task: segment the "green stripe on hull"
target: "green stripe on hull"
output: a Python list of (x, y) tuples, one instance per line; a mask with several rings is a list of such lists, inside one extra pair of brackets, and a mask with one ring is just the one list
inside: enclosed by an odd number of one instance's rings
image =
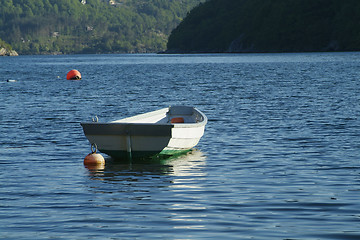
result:
[(125, 159), (133, 159), (150, 158), (157, 157), (164, 158), (176, 155), (180, 155), (188, 152), (192, 149), (186, 150), (164, 150), (160, 152), (156, 151), (137, 151), (131, 152), (131, 154), (126, 151), (110, 150), (103, 150), (99, 149), (99, 151), (108, 155), (115, 159), (120, 159), (118, 160)]
[(192, 149), (188, 149), (184, 150), (164, 150), (159, 153), (159, 155), (167, 155), (171, 156), (176, 155), (180, 155), (188, 152)]

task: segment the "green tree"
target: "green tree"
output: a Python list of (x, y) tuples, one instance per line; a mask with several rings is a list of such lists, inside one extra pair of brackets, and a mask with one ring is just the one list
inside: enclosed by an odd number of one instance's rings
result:
[(155, 52), (165, 50), (167, 38), (171, 31), (181, 20), (192, 7), (205, 0), (184, 0), (180, 1), (154, 0), (143, 1), (131, 0), (124, 1), (115, 7), (109, 5), (107, 1), (97, 0), (87, 0), (87, 4), (83, 5), (79, 0), (0, 0), (0, 37), (10, 43), (21, 54), (45, 54), (55, 52), (70, 53), (93, 52), (124, 52), (151, 51)]
[(358, 30), (360, 26), (360, 1), (350, 0), (346, 1), (340, 0), (229, 0), (210, 0), (193, 9), (171, 34), (167, 45), (168, 51), (193, 52), (271, 52), (304, 51), (339, 51), (360, 50), (360, 34)]

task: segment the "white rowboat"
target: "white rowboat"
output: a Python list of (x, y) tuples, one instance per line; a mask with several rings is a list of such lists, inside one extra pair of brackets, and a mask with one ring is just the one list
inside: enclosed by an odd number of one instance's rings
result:
[(207, 121), (207, 117), (200, 111), (194, 107), (182, 106), (174, 106), (154, 111), (106, 123), (93, 122), (81, 123), (85, 135), (93, 147), (96, 143), (98, 150), (114, 158), (137, 158), (150, 157), (157, 154), (166, 155), (172, 155), (190, 150), (197, 145), (204, 132)]

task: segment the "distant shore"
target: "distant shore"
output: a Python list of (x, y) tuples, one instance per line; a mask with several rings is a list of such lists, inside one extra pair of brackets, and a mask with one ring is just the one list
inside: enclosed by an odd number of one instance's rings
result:
[(0, 48), (0, 56), (18, 56), (19, 54), (14, 50), (9, 50), (5, 48), (1, 47), (3, 48)]

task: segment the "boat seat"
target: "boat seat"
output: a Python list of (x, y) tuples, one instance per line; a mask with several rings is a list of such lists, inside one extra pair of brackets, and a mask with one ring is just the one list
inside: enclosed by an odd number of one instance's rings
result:
[(184, 118), (182, 117), (175, 117), (171, 119), (171, 123), (184, 123)]

